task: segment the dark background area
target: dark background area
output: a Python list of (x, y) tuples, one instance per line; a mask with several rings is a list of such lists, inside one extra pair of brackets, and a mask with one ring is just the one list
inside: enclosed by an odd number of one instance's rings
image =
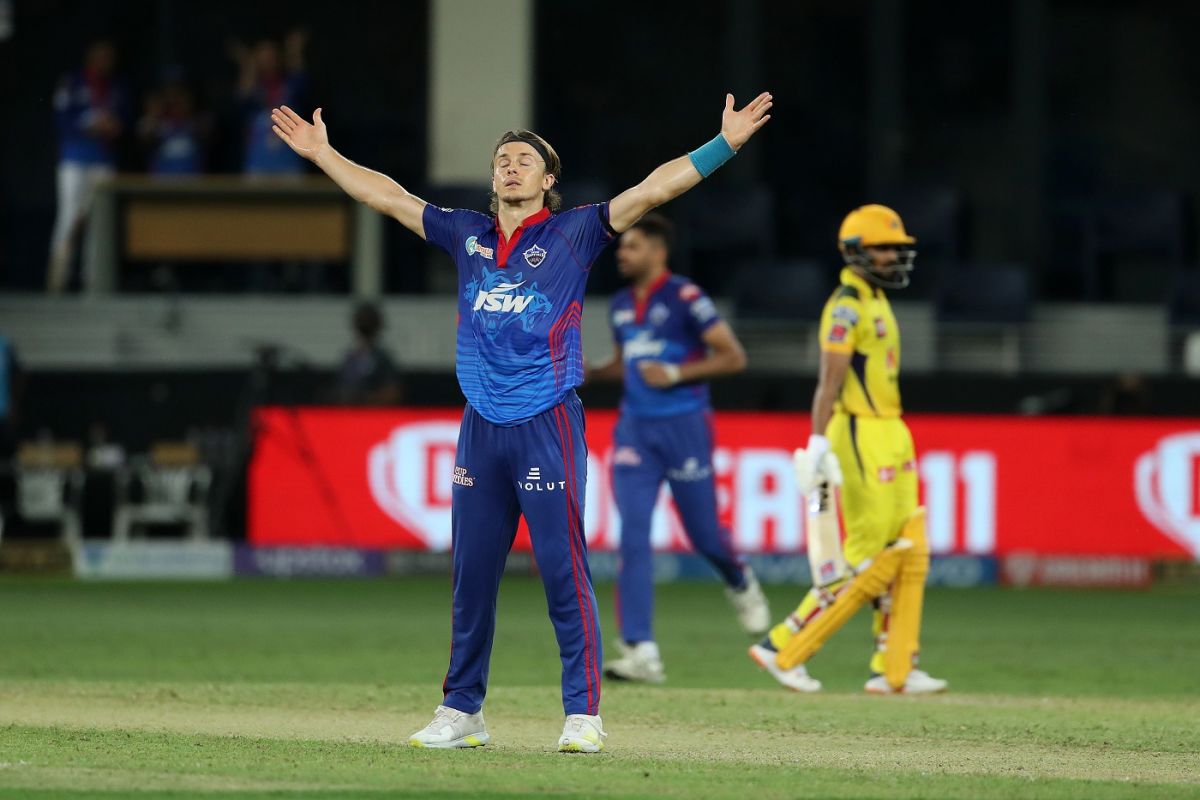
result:
[[(535, 125), (559, 150), (565, 161), (564, 187), (571, 201), (597, 200), (635, 182), (661, 161), (700, 144), (713, 134), (725, 90), (747, 99), (763, 87), (775, 93), (776, 107), (768, 133), (703, 187), (668, 209), (684, 230), (676, 265), (721, 293), (738, 263), (802, 257), (835, 265), (834, 232), (845, 209), (874, 199), (896, 204), (922, 235), (921, 268), (912, 295), (927, 294), (941, 272), (971, 261), (1016, 263), (1030, 269), (1042, 298), (1160, 302), (1175, 271), (1195, 269), (1195, 205), (1200, 175), (1194, 144), (1200, 125), (1200, 65), (1190, 54), (1200, 3), (1020, 0), (996, 4), (950, 4), (928, 0), (724, 0), (713, 3), (546, 0), (536, 3)], [(231, 98), (236, 73), (226, 43), (308, 29), (309, 105), (323, 105), (340, 150), (436, 200), (439, 190), (425, 185), (428, 13), (426, 2), (182, 2), (170, 0), (14, 0), (14, 37), (0, 43), (0, 113), (5, 121), (0, 166), (0, 288), (38, 289), (53, 215), (55, 146), (50, 96), (59, 77), (76, 66), (87, 41), (110, 36), (119, 48), (121, 74), (136, 97), (153, 88), (169, 69), (181, 69), (216, 122), (208, 160), (212, 171), (239, 171), (241, 121)], [(389, 226), (388, 291), (424, 292), (423, 259), (416, 241)], [(706, 242), (712, 216), (747, 233)], [(594, 291), (609, 292), (617, 280), (603, 260), (592, 278)], [(136, 171), (141, 155), (129, 140), (121, 150), (121, 168)]]
[[(44, 284), (46, 254), (55, 208), (56, 143), (52, 96), (61, 75), (77, 68), (88, 41), (108, 37), (118, 49), (118, 71), (134, 98), (146, 95), (172, 70), (179, 70), (215, 123), (207, 160), (211, 172), (236, 173), (241, 170), (243, 120), (233, 94), (238, 72), (226, 49), (231, 39), (251, 43), (263, 37), (279, 38), (293, 28), (308, 30), (307, 65), (310, 101), (321, 103), (341, 150), (408, 185), (419, 186), (424, 182), (428, 20), (426, 3), (360, 0), (350, 3), (282, 2), (177, 2), (173, 0), (15, 0), (14, 38), (0, 43), (0, 116), (5, 120), (0, 168), (0, 288), (40, 290)], [(396, 288), (408, 288), (406, 262), (421, 245), (389, 227), (388, 270)], [(118, 155), (121, 171), (140, 171), (146, 162), (131, 136), (125, 135)]]

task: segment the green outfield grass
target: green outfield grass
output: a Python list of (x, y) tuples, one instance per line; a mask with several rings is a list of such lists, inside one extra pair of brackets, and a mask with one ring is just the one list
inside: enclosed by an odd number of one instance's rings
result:
[[(952, 693), (938, 698), (877, 698), (861, 695), (869, 637), (864, 613), (814, 659), (811, 668), (828, 689), (814, 698), (780, 690), (744, 657), (746, 644), (715, 584), (659, 587), (659, 636), (669, 675), (665, 687), (606, 686), (603, 708), (610, 750), (596, 757), (554, 753), (561, 722), (558, 661), (539, 583), (512, 577), (503, 586), (487, 713), (493, 744), (474, 752), (410, 750), (406, 735), (426, 723), (438, 701), (447, 655), (449, 601), (447, 579), (358, 582), (244, 582), (217, 584), (98, 584), (0, 579), (0, 798), (154, 797), (275, 798), (341, 797), (514, 798), (548, 796), (710, 798), (1035, 798), (1200, 797), (1200, 587), (1173, 587), (1144, 592), (933, 590), (928, 596), (923, 665), (952, 682)], [(798, 600), (799, 588), (768, 589), (778, 614)], [(600, 586), (607, 643), (613, 639), (610, 586)]]

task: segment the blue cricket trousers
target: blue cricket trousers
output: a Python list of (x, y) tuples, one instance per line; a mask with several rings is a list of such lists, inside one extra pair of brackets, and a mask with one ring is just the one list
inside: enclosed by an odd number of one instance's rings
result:
[(560, 651), (564, 713), (598, 715), (602, 661), (601, 637), (583, 529), (587, 453), (582, 404), (573, 391), (562, 403), (516, 426), (499, 426), (484, 419), (470, 405), (466, 406), (459, 434), (452, 492), (453, 614), (450, 664), (443, 687), (445, 705), (467, 713), (477, 713), (484, 702), (495, 626), (497, 591), (522, 513), (526, 519)]
[(737, 588), (744, 586), (744, 563), (734, 549), (729, 531), (719, 524), (712, 457), (713, 439), (710, 414), (704, 411), (663, 418), (638, 418), (623, 412), (615, 429), (612, 475), (613, 490), (621, 520), (620, 561), (616, 610), (623, 640), (630, 643), (653, 640), (653, 615), (654, 601), (651, 532), (652, 513), (663, 481), (667, 481), (688, 537), (694, 549), (709, 562), (727, 585)]

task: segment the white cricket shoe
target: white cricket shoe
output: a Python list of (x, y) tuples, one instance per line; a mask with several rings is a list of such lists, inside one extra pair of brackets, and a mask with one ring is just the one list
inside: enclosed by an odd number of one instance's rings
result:
[(740, 624), (746, 632), (755, 635), (762, 635), (769, 629), (771, 620), (769, 604), (752, 569), (747, 565), (744, 572), (746, 583), (740, 591), (727, 586), (725, 592), (727, 598), (736, 611)]
[(779, 667), (776, 661), (777, 650), (765, 642), (761, 642), (750, 647), (748, 652), (751, 659), (755, 661), (761, 669), (765, 670), (781, 684), (790, 690), (802, 693), (814, 693), (820, 691), (822, 685), (820, 681), (810, 676), (803, 664), (797, 665), (789, 669), (783, 669)]
[(656, 643), (651, 641), (638, 643), (632, 646), (618, 640), (617, 647), (621, 655), (616, 659), (606, 662), (604, 672), (606, 676), (613, 679), (626, 681), (659, 684), (664, 682), (666, 677), (663, 663)]
[(603, 730), (601, 717), (597, 715), (574, 714), (567, 716), (563, 731), (558, 743), (558, 751), (563, 752), (594, 753), (601, 752), (604, 748), (604, 741), (607, 737), (607, 733)]
[(436, 748), (445, 749), (479, 747), (489, 743), (490, 737), (486, 731), (482, 713), (468, 714), (445, 706), (439, 705), (431, 722), (424, 728), (411, 735), (409, 741), (410, 746), (421, 748)]
[(921, 670), (913, 669), (909, 674), (903, 687), (899, 690), (893, 690), (883, 675), (875, 675), (866, 682), (864, 689), (867, 693), (883, 695), (892, 694), (932, 694), (946, 691), (948, 687), (948, 681), (934, 678)]

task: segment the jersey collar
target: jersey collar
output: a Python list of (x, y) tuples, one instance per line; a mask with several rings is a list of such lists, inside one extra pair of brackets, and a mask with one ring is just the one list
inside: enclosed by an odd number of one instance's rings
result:
[(550, 218), (551, 214), (549, 207), (543, 207), (542, 209), (524, 219), (516, 228), (510, 238), (506, 238), (501, 228), (498, 216), (493, 220), (498, 237), (497, 265), (501, 268), (506, 267), (510, 254), (519, 241), (523, 232), (527, 227), (541, 223)]
[(859, 290), (859, 296), (864, 298), (877, 296), (881, 291), (858, 274), (850, 267), (846, 266), (842, 270), (840, 274), (840, 283), (853, 286)]
[(637, 324), (642, 324), (651, 298), (672, 276), (671, 272), (668, 268), (664, 273), (645, 289), (644, 293), (639, 294), (635, 288), (633, 293), (635, 304), (635, 319)]
[[(528, 227), (544, 221), (550, 218), (551, 214), (549, 207), (544, 207), (537, 212), (525, 218), (517, 227), (512, 234), (515, 239), (518, 235), (518, 232)], [(494, 219), (495, 230), (503, 240), (504, 235), (497, 215)]]

